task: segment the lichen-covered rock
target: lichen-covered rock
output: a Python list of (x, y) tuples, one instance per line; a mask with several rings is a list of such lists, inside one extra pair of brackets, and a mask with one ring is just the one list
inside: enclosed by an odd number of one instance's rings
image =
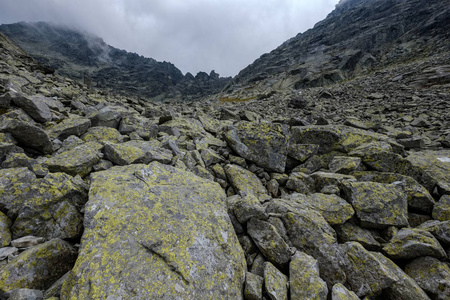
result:
[(263, 255), (272, 263), (277, 266), (286, 266), (290, 259), (292, 254), (290, 248), (277, 231), (275, 227), (268, 222), (252, 218), (247, 224), (247, 231)]
[(433, 299), (445, 300), (450, 298), (450, 267), (446, 263), (442, 262), (435, 258), (431, 257), (420, 257), (407, 264), (405, 267), (405, 273), (408, 275)]
[(262, 184), (261, 180), (253, 173), (239, 166), (235, 165), (227, 164), (224, 169), (226, 173), (228, 179), (230, 183), (233, 187), (237, 193), (242, 193), (247, 194), (251, 193), (258, 197), (261, 195), (266, 195), (267, 191)]
[(374, 237), (371, 233), (369, 229), (362, 228), (357, 225), (351, 220), (343, 224), (336, 226), (335, 229), (340, 243), (346, 243), (344, 242), (354, 241), (359, 243), (369, 250), (376, 250), (380, 249), (380, 244)]
[(230, 147), (242, 157), (249, 160), (270, 171), (279, 172), (284, 173), (287, 155), (287, 148), (289, 140), (289, 130), (287, 125), (275, 123), (261, 123), (247, 122), (243, 121), (236, 124), (234, 128), (230, 130), (225, 134), (225, 138)]
[(91, 118), (92, 126), (100, 126), (109, 127), (113, 128), (118, 129), (121, 119), (126, 116), (131, 114), (129, 113), (126, 108), (119, 106), (114, 106), (110, 105), (102, 108)]
[(201, 152), (201, 156), (204, 162), (206, 167), (208, 167), (214, 164), (216, 164), (224, 161), (224, 158), (219, 155), (212, 150), (210, 149), (206, 149), (202, 151)]
[(268, 218), (265, 212), (265, 209), (260, 203), (256, 196), (252, 194), (248, 194), (243, 196), (240, 200), (236, 201), (233, 207), (233, 212), (237, 219), (241, 224), (245, 224), (248, 220), (254, 217), (263, 220)]
[(291, 299), (298, 299), (313, 300), (320, 299), (327, 300), (328, 291), (327, 284), (320, 277), (318, 263), (314, 258), (302, 252), (297, 252), (293, 258), (289, 265), (289, 281), (290, 295)]
[(26, 196), (27, 192), (35, 179), (36, 179), (36, 175), (27, 169), (26, 167), (20, 168), (0, 169), (0, 209), (5, 212), (9, 218), (14, 219), (16, 218), (19, 211), (24, 205), (27, 198)]
[(105, 158), (117, 165), (127, 165), (135, 163), (142, 163), (145, 156), (145, 152), (140, 148), (128, 143), (114, 144), (106, 144), (104, 148)]
[(4, 214), (0, 211), (0, 248), (5, 247), (9, 245), (11, 241), (11, 235), (10, 228), (12, 224), (11, 220)]
[(420, 178), (417, 180), (431, 192), (437, 187), (439, 192), (441, 195), (450, 194), (450, 150), (444, 150), (436, 151), (429, 150), (425, 151), (412, 152), (406, 159), (420, 172)]
[(319, 213), (298, 204), (293, 201), (282, 199), (274, 199), (267, 204), (266, 213), (280, 214), (288, 236), (293, 246), (318, 260), (321, 277), (328, 283), (345, 282), (345, 274), (342, 269), (343, 257), (337, 242), (336, 234), (333, 229)]
[(11, 229), (15, 238), (29, 235), (33, 235), (48, 238), (76, 239), (82, 234), (82, 216), (80, 212), (83, 205), (86, 201), (86, 194), (85, 187), (78, 182), (73, 178), (63, 173), (55, 173), (49, 174), (44, 178), (35, 180), (24, 193), (20, 195), (17, 200), (23, 205), (17, 210), (17, 215)]
[(313, 179), (314, 178), (316, 191), (321, 191), (326, 188), (332, 186), (333, 186), (337, 187), (340, 183), (341, 182), (345, 180), (357, 180), (354, 176), (342, 174), (323, 172), (316, 172), (310, 175)]
[(43, 295), (42, 291), (38, 290), (30, 289), (17, 289), (13, 291), (8, 299), (9, 300), (41, 300), (43, 299)]
[(401, 186), (394, 184), (384, 184), (373, 182), (354, 182), (348, 181), (340, 184), (346, 196), (346, 200), (350, 202), (355, 210), (362, 227), (373, 228), (383, 228), (391, 225), (396, 226), (408, 226), (407, 205), (407, 198)]
[(0, 269), (0, 291), (6, 292), (21, 288), (36, 289), (43, 290), (51, 286), (59, 278), (72, 268), (76, 258), (76, 251), (70, 244), (60, 239), (53, 239), (47, 242), (31, 248), (23, 252), (16, 258)]
[(446, 257), (445, 251), (431, 233), (423, 230), (411, 228), (403, 228), (397, 233), (383, 249), (384, 252), (394, 259), (410, 259), (423, 256), (430, 256), (438, 258)]
[(384, 256), (380, 253), (374, 253), (379, 259), (381, 261), (400, 279), (382, 293), (387, 296), (387, 299), (392, 300), (428, 300), (430, 299), (421, 287), (409, 276), (399, 267), (393, 262)]
[(360, 169), (361, 168), (361, 164), (362, 162), (360, 158), (356, 157), (339, 156), (335, 156), (329, 164), (329, 170), (334, 173), (349, 174), (356, 170)]
[(117, 129), (108, 127), (100, 126), (96, 126), (88, 129), (86, 133), (82, 136), (83, 141), (88, 142), (97, 142), (102, 144), (109, 143), (122, 143), (124, 138)]
[(289, 157), (291, 157), (300, 162), (304, 162), (312, 156), (317, 154), (319, 149), (319, 145), (311, 144), (292, 144), (292, 143), (288, 145), (287, 153)]
[(356, 242), (347, 242), (342, 247), (347, 259), (346, 269), (347, 281), (353, 291), (360, 297), (374, 295), (391, 286), (400, 279), (394, 273), (389, 266), (385, 264), (384, 260), (379, 257), (377, 252), (368, 252), (363, 246)]
[(443, 195), (433, 208), (432, 215), (434, 219), (442, 221), (450, 221), (450, 195)]
[(397, 149), (402, 149), (403, 147), (390, 138), (384, 135), (342, 125), (307, 125), (309, 126), (295, 127), (291, 128), (292, 135), (291, 142), (298, 144), (316, 144), (320, 146), (319, 153), (327, 153), (333, 150), (348, 152), (363, 144), (375, 141), (382, 141), (388, 143)]
[(37, 122), (44, 123), (52, 120), (52, 114), (49, 107), (43, 100), (44, 97), (40, 95), (33, 95), (35, 96), (28, 97), (22, 96), (14, 97), (13, 101), (16, 105), (20, 107), (30, 116)]
[(435, 220), (430, 220), (428, 221), (423, 223), (419, 226), (416, 228), (419, 229), (425, 230), (431, 233), (436, 238), (445, 246), (449, 246), (450, 244), (450, 221), (446, 221), (442, 222)]
[(270, 300), (288, 300), (288, 277), (282, 273), (274, 266), (270, 262), (266, 262), (264, 266), (264, 283), (265, 289)]
[(291, 173), (288, 180), (286, 184), (286, 187), (290, 189), (299, 193), (306, 194), (312, 193), (314, 190), (314, 180), (308, 175), (304, 173), (300, 172), (295, 172)]
[(148, 165), (133, 165), (113, 168), (93, 174), (85, 216), (85, 230), (81, 242), (80, 253), (75, 266), (62, 288), (61, 299), (93, 299), (132, 296), (149, 299), (206, 298), (242, 299), (242, 295), (246, 266), (244, 255), (230, 222), (227, 212), (224, 192), (217, 183), (206, 181), (188, 172), (153, 162)]
[(334, 285), (332, 289), (331, 300), (358, 300), (360, 299), (354, 292), (347, 289), (343, 284), (339, 283), (338, 283)]
[(91, 124), (90, 120), (86, 118), (75, 117), (71, 117), (65, 119), (61, 122), (48, 129), (50, 137), (58, 139), (62, 141), (69, 137), (69, 136), (74, 135), (79, 137), (86, 133), (86, 131), (90, 128)]
[(248, 272), (246, 274), (245, 288), (244, 291), (244, 299), (249, 300), (262, 300), (263, 294), (263, 286), (264, 278), (258, 275)]
[(426, 188), (419, 184), (414, 178), (407, 176), (395, 173), (379, 172), (370, 172), (355, 172), (351, 174), (360, 180), (358, 181), (370, 181), (382, 183), (391, 184), (395, 182), (402, 182), (404, 185), (404, 190), (407, 196), (408, 202), (408, 207), (412, 208), (412, 209), (428, 213), (430, 213), (435, 205), (435, 201), (431, 195)]
[(51, 172), (63, 172), (73, 176), (79, 175), (83, 177), (87, 175), (91, 172), (92, 168), (100, 159), (98, 153), (103, 147), (102, 145), (96, 142), (88, 142), (53, 156), (45, 162)]
[(11, 134), (18, 143), (24, 147), (28, 147), (32, 149), (36, 150), (44, 154), (49, 154), (53, 152), (53, 145), (47, 133), (41, 128), (33, 124), (33, 121), (28, 119), (22, 115), (18, 114), (14, 111), (13, 112), (5, 114), (0, 117), (0, 132), (6, 132)]
[(344, 223), (352, 217), (355, 213), (351, 205), (341, 198), (339, 196), (316, 193), (307, 196), (305, 195), (295, 193), (291, 195), (290, 194), (289, 199), (296, 202), (305, 207), (307, 207), (320, 213), (330, 225), (336, 225)]

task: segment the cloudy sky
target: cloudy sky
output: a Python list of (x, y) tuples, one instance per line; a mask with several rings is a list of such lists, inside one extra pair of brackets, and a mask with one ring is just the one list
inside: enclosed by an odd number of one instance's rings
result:
[(161, 61), (173, 62), (183, 73), (214, 70), (222, 76), (233, 76), (263, 54), (269, 52), (291, 37), (310, 28), (332, 11), (339, 0), (75, 0), (0, 0), (0, 23), (7, 24), (22, 21), (48, 21), (76, 27), (102, 37), (106, 43), (119, 48)]

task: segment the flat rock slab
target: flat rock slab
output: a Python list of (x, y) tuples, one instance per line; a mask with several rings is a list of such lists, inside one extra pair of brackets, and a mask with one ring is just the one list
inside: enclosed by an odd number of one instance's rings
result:
[(205, 180), (188, 172), (155, 162), (148, 165), (140, 164), (114, 168), (93, 174), (85, 216), (85, 230), (81, 243), (79, 256), (74, 268), (63, 285), (60, 299), (242, 299), (246, 268), (245, 258), (228, 216), (224, 192), (217, 183)]

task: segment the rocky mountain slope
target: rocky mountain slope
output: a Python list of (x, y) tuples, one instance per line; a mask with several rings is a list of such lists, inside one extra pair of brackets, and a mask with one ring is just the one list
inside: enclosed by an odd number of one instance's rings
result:
[(170, 62), (161, 62), (109, 46), (100, 38), (87, 33), (43, 22), (33, 23), (20, 22), (15, 24), (0, 25), (0, 30), (34, 58), (58, 71), (59, 74), (82, 81), (86, 79), (92, 86), (113, 92), (156, 100), (166, 99), (187, 100), (197, 99), (218, 92), (229, 82), (231, 78), (221, 78), (213, 71), (209, 74), (201, 72), (195, 76), (189, 73), (185, 75)]
[[(449, 84), (438, 79), (450, 69), (431, 59), (422, 61), (419, 69), (407, 64), (327, 88), (306, 89), (300, 94), (294, 90), (260, 95), (259, 99), (234, 99), (217, 96), (187, 105), (156, 103), (90, 89), (84, 84), (49, 72), (0, 33), (0, 297), (7, 299), (403, 299), (448, 299), (450, 295), (450, 167)], [(427, 89), (419, 88), (423, 82), (432, 83)]]
[[(400, 63), (409, 62), (436, 54), (450, 51), (450, 7), (447, 1), (407, 0), (342, 0), (330, 14), (313, 28), (290, 39), (271, 52), (263, 55), (237, 75), (228, 90), (232, 91), (259, 82), (261, 86), (278, 86), (294, 88), (317, 87), (329, 85), (359, 75)], [(449, 62), (442, 61), (443, 65)]]

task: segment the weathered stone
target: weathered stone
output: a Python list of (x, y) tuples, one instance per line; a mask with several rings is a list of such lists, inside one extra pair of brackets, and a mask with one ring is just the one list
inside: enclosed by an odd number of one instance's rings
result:
[(450, 150), (444, 150), (436, 151), (428, 150), (427, 151), (411, 152), (406, 159), (411, 163), (413, 167), (417, 168), (420, 173), (420, 178), (416, 178), (419, 182), (431, 192), (432, 192), (437, 185), (440, 194), (450, 194)]
[(336, 232), (340, 243), (346, 243), (344, 242), (354, 241), (359, 243), (369, 250), (380, 250), (380, 244), (374, 237), (368, 229), (362, 228), (358, 226), (352, 221), (349, 221), (341, 225), (335, 227)]
[(445, 246), (446, 246), (450, 245), (450, 221), (440, 222), (435, 220), (432, 220), (425, 222), (416, 228), (420, 229), (425, 230), (431, 233), (436, 238)]
[(74, 135), (79, 137), (86, 133), (86, 131), (91, 127), (91, 122), (89, 119), (77, 117), (71, 117), (65, 119), (61, 122), (55, 125), (49, 129), (49, 137), (56, 138), (62, 141), (69, 137), (69, 136)]
[(320, 213), (330, 225), (336, 225), (345, 223), (349, 219), (354, 215), (354, 211), (351, 205), (341, 198), (335, 195), (329, 195), (318, 193), (306, 196), (301, 194), (293, 193), (289, 198), (302, 206), (307, 207)]
[(319, 149), (319, 145), (311, 144), (289, 144), (287, 152), (288, 156), (292, 157), (300, 162), (304, 162), (312, 156), (317, 154)]
[(40, 95), (33, 95), (35, 96), (28, 97), (22, 96), (16, 97), (12, 100), (16, 105), (20, 107), (30, 116), (37, 122), (44, 123), (52, 120), (52, 114), (49, 107), (43, 100), (44, 97)]
[(361, 168), (361, 164), (362, 162), (360, 158), (356, 157), (339, 156), (335, 156), (330, 163), (328, 167), (330, 171), (334, 173), (349, 174)]
[(117, 129), (108, 127), (101, 127), (95, 126), (97, 127), (92, 127), (88, 129), (87, 133), (82, 136), (82, 139), (86, 142), (97, 142), (103, 144), (110, 142), (109, 143), (122, 143), (124, 138)]
[(262, 277), (249, 272), (247, 272), (246, 275), (245, 287), (244, 292), (244, 298), (247, 300), (262, 300), (263, 287), (264, 278)]
[(273, 225), (268, 222), (252, 218), (247, 224), (247, 231), (263, 255), (271, 262), (277, 266), (286, 266), (289, 261), (292, 254), (289, 247), (277, 231)]
[(380, 258), (379, 253), (366, 251), (363, 246), (356, 242), (347, 242), (342, 247), (346, 255), (347, 261), (346, 268), (347, 282), (355, 293), (360, 297), (377, 294), (386, 288), (390, 287), (399, 280), (395, 273), (385, 263), (384, 259)]
[(312, 299), (310, 300), (320, 299), (327, 300), (328, 290), (327, 285), (320, 277), (318, 263), (314, 258), (302, 252), (297, 252), (290, 263), (289, 268), (289, 281), (290, 295), (291, 299)]
[(386, 295), (388, 300), (427, 300), (431, 299), (428, 296), (420, 286), (398, 266), (390, 260), (385, 257), (380, 253), (374, 253), (379, 259), (387, 267), (397, 276), (399, 280), (395, 282), (392, 286), (388, 288), (384, 291), (384, 295)]
[(321, 277), (328, 283), (345, 282), (345, 275), (341, 268), (343, 256), (337, 243), (336, 235), (333, 229), (319, 213), (309, 209), (305, 209), (305, 207), (292, 201), (284, 199), (274, 199), (267, 204), (266, 213), (280, 214), (288, 236), (293, 246), (318, 260)]
[[(62, 287), (61, 299), (77, 298), (84, 299), (115, 297), (127, 297), (131, 290), (139, 291), (139, 298), (153, 299), (194, 298), (224, 298), (241, 299), (242, 295), (246, 265), (245, 258), (229, 219), (225, 203), (225, 194), (217, 183), (206, 181), (188, 172), (158, 163), (154, 162), (148, 165), (133, 165), (113, 168), (93, 174), (85, 216), (85, 229), (81, 242), (80, 254), (74, 268)], [(92, 284), (96, 289), (85, 288)]]
[(268, 218), (265, 212), (265, 208), (261, 205), (258, 199), (253, 194), (245, 195), (233, 205), (233, 210), (234, 214), (238, 220), (241, 224), (245, 224), (248, 220), (254, 217), (258, 219), (262, 219), (263, 220)]
[(287, 126), (282, 124), (242, 122), (239, 122), (236, 127), (226, 133), (225, 138), (230, 147), (242, 157), (254, 162), (259, 166), (271, 171), (284, 173), (287, 154), (287, 148), (289, 140), (289, 130)]
[(15, 168), (26, 167), (30, 170), (33, 170), (33, 166), (37, 164), (36, 160), (29, 157), (26, 154), (22, 153), (11, 153), (7, 155), (5, 159), (1, 165), (2, 168)]
[(405, 273), (408, 275), (433, 299), (445, 300), (450, 298), (450, 267), (446, 264), (433, 257), (420, 257), (407, 264), (405, 267)]
[(290, 189), (299, 193), (305, 194), (309, 194), (313, 192), (314, 190), (314, 181), (309, 175), (299, 172), (295, 172), (290, 174), (289, 178), (286, 184), (286, 187)]
[(23, 252), (16, 258), (0, 269), (0, 290), (4, 292), (22, 288), (36, 289), (43, 290), (51, 286), (54, 282), (71, 269), (76, 258), (76, 250), (68, 243), (59, 239), (53, 239), (47, 242), (31, 248)]
[(20, 248), (27, 248), (35, 246), (41, 244), (45, 242), (45, 239), (41, 237), (29, 236), (25, 236), (20, 238), (19, 238), (12, 241), (11, 244), (13, 247)]
[(31, 235), (48, 238), (62, 238), (74, 239), (79, 237), (82, 232), (82, 216), (80, 212), (86, 200), (86, 194), (85, 187), (75, 179), (63, 173), (48, 174), (45, 178), (35, 180), (28, 190), (21, 194), (16, 195), (18, 203), (23, 203), (17, 212), (17, 216), (11, 229), (14, 238)]
[(434, 219), (442, 221), (450, 221), (450, 195), (443, 195), (440, 199), (435, 205), (432, 212), (432, 215)]
[(102, 145), (96, 142), (89, 142), (73, 148), (72, 149), (53, 156), (45, 162), (51, 172), (63, 172), (73, 176), (79, 175), (83, 177), (87, 175), (91, 172), (92, 168), (100, 159), (98, 153), (103, 147)]
[(402, 228), (382, 250), (394, 259), (410, 259), (423, 256), (430, 256), (438, 258), (446, 257), (446, 253), (442, 247), (432, 234), (424, 230), (407, 228)]
[(33, 124), (31, 120), (28, 120), (22, 116), (16, 116), (14, 111), (11, 113), (2, 115), (0, 119), (0, 131), (9, 133), (18, 141), (20, 145), (36, 150), (44, 154), (49, 154), (53, 152), (53, 145), (47, 133), (41, 128)]
[(270, 262), (266, 262), (264, 269), (264, 285), (267, 293), (270, 300), (288, 300), (288, 277), (282, 273), (274, 266)]
[(322, 172), (316, 172), (310, 175), (314, 179), (315, 183), (316, 191), (320, 191), (326, 187), (331, 186), (338, 186), (341, 181), (346, 180), (355, 180), (357, 179), (353, 176), (341, 174)]
[(109, 127), (113, 128), (118, 129), (120, 122), (122, 118), (130, 114), (125, 108), (117, 106), (108, 106), (101, 108), (98, 112), (91, 120), (93, 126), (100, 126)]
[(266, 190), (262, 184), (261, 180), (253, 173), (239, 166), (235, 165), (229, 165), (231, 164), (225, 166), (224, 170), (225, 170), (227, 177), (230, 183), (233, 187), (237, 193), (242, 193), (247, 194), (251, 193), (258, 197), (262, 195), (266, 195), (267, 194)]
[(407, 196), (408, 202), (408, 207), (412, 208), (412, 209), (430, 213), (435, 205), (435, 201), (426, 188), (420, 185), (414, 178), (407, 176), (399, 174), (394, 173), (376, 172), (355, 172), (351, 174), (356, 177), (360, 181), (370, 181), (382, 183), (391, 184), (395, 182), (402, 182), (404, 185), (404, 190)]
[(397, 148), (402, 148), (402, 146), (398, 144), (392, 139), (384, 135), (363, 130), (341, 125), (308, 125), (310, 126), (296, 127), (291, 127), (291, 133), (292, 131), (291, 143), (302, 144), (316, 144), (320, 146), (319, 151), (320, 154), (327, 153), (333, 150), (342, 151), (347, 153), (363, 144), (374, 141), (382, 141), (390, 144)]
[(425, 146), (425, 142), (423, 138), (421, 137), (410, 137), (412, 138), (408, 138), (398, 139), (396, 140), (397, 142), (405, 147), (405, 149), (411, 149), (424, 148)]
[(11, 241), (11, 235), (10, 228), (12, 224), (11, 220), (4, 214), (0, 211), (0, 248), (5, 247), (9, 245)]
[(201, 151), (201, 155), (206, 167), (219, 163), (224, 161), (224, 158), (219, 155), (212, 150), (211, 149), (208, 149)]
[(37, 176), (26, 168), (12, 168), (10, 169), (0, 169), (0, 210), (5, 211), (9, 218), (14, 219), (17, 217), (18, 212), (24, 205), (26, 200), (25, 196), (21, 197), (20, 195), (25, 195), (27, 190), (29, 190), (31, 185)]
[(41, 300), (43, 299), (43, 295), (42, 291), (38, 290), (30, 289), (17, 289), (13, 291), (8, 299), (9, 300)]
[(66, 280), (70, 273), (70, 271), (69, 271), (51, 285), (44, 293), (44, 298), (47, 299), (51, 298), (52, 297), (57, 297), (58, 300), (60, 298), (61, 290), (63, 283)]
[(343, 284), (339, 283), (338, 283), (334, 285), (332, 289), (331, 300), (359, 300), (360, 298), (353, 292), (348, 290)]
[(15, 247), (2, 247), (4, 248), (0, 248), (0, 261), (7, 259), (5, 258), (12, 259), (19, 255), (19, 249)]
[(383, 228), (390, 225), (397, 226), (408, 226), (407, 211), (407, 199), (402, 187), (394, 184), (383, 184), (372, 182), (352, 182), (348, 181), (341, 184), (346, 196), (346, 200), (350, 202), (355, 210), (362, 227), (375, 228)]

